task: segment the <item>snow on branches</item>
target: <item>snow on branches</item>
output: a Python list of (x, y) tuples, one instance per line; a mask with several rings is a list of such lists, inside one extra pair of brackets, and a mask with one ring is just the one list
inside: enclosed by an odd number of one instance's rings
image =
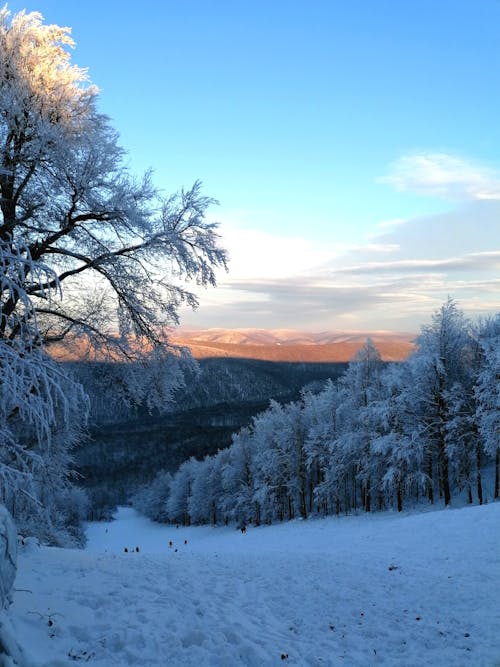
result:
[(136, 402), (145, 401), (149, 407), (165, 407), (174, 388), (182, 383), (182, 351), (170, 347), (164, 327), (177, 322), (180, 305), (198, 306), (195, 294), (184, 285), (186, 279), (202, 285), (215, 285), (215, 268), (226, 266), (226, 253), (220, 246), (215, 224), (206, 220), (207, 209), (215, 202), (202, 194), (200, 185), (166, 198), (153, 185), (150, 173), (137, 180), (127, 171), (124, 152), (107, 117), (96, 111), (97, 88), (89, 83), (86, 71), (71, 63), (69, 48), (74, 47), (69, 28), (44, 24), (40, 14), (21, 12), (12, 16), (5, 6), (0, 13), (0, 499), (19, 517), (28, 517), (27, 498), (48, 523), (54, 523), (54, 498), (67, 484), (71, 460), (70, 448), (78, 441), (85, 418), (87, 401), (80, 384), (46, 354), (47, 344), (70, 340), (100, 359), (120, 360), (124, 376), (131, 367), (127, 390)]

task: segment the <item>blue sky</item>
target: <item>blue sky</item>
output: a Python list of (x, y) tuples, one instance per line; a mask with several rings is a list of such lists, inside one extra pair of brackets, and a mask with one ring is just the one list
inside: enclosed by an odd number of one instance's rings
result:
[(201, 178), (206, 192), (222, 203), (213, 212), (232, 258), (229, 275), (221, 274), (218, 289), (200, 292), (200, 310), (182, 315), (185, 326), (255, 327), (415, 331), (450, 294), (472, 316), (500, 310), (500, 49), (498, 42), (500, 3), (496, 0), (350, 0), (290, 1), (144, 0), (139, 4), (113, 0), (9, 2), (10, 10), (40, 11), (48, 22), (71, 26), (77, 44), (73, 62), (89, 68), (90, 78), (101, 88), (101, 110), (112, 118), (135, 172), (153, 166), (156, 182), (170, 192)]

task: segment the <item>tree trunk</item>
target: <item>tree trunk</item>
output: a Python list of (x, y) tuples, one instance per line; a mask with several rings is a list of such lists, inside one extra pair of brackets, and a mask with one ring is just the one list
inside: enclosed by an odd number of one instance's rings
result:
[(428, 470), (429, 486), (428, 493), (428, 497), (431, 504), (434, 504), (434, 491), (433, 486), (434, 482), (433, 477), (433, 469), (432, 454), (429, 455)]
[(495, 475), (494, 498), (498, 499), (499, 495), (499, 491), (500, 475), (499, 476), (500, 468), (500, 448), (497, 448), (495, 460)]
[(384, 497), (382, 492), (380, 491), (379, 490), (378, 497), (378, 507), (379, 511), (382, 511), (384, 506)]
[(309, 514), (312, 513), (313, 509), (313, 504), (314, 484), (312, 476), (312, 474), (309, 481), (308, 497), (309, 503), (308, 501), (308, 506)]
[(451, 501), (451, 496), (449, 478), (448, 461), (448, 457), (446, 451), (443, 446), (441, 454), (442, 476), (443, 487), (445, 506), (450, 505)]
[[(444, 496), (445, 506), (449, 505), (451, 501), (451, 497), (449, 477), (449, 463), (446, 442), (446, 425), (448, 416), (444, 396), (444, 382), (443, 377), (439, 374), (439, 388), (437, 402), (438, 410), (437, 421), (437, 445), (438, 465), (440, 472), (440, 479)], [(443, 358), (443, 366), (445, 364)]]
[(255, 524), (256, 526), (260, 526), (261, 524), (261, 513), (259, 501), (258, 503), (256, 500), (255, 505)]
[(308, 514), (307, 509), (307, 503), (306, 492), (304, 488), (302, 488), (300, 494), (300, 512), (303, 519), (307, 519)]
[(479, 504), (482, 505), (483, 503), (482, 476), (481, 478), (481, 450), (480, 445), (481, 444), (477, 443), (476, 448), (477, 473), (477, 492)]

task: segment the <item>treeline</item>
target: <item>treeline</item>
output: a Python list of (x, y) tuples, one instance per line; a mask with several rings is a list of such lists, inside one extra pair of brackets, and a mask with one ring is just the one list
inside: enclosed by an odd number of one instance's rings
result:
[[(299, 400), (283, 406), (273, 401), (268, 410), (254, 418), (250, 426), (236, 434), (230, 447), (200, 461), (192, 458), (182, 464), (175, 474), (161, 472), (153, 483), (135, 495), (133, 505), (155, 520), (187, 524), (216, 523), (258, 524), (294, 518), (395, 508), (400, 511), (408, 504), (423, 501), (450, 504), (454, 495), (465, 494), (469, 502), (482, 503), (499, 495), (500, 407), (500, 314), (473, 326), (450, 298), (434, 315), (430, 325), (423, 327), (414, 352), (406, 362), (385, 364), (369, 339), (337, 382), (329, 381), (320, 393), (304, 392)], [(494, 482), (485, 484), (483, 470), (494, 468)]]

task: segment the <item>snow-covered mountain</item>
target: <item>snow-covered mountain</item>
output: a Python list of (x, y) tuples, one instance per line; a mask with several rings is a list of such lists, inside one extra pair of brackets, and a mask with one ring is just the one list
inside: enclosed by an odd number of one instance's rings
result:
[(384, 331), (364, 332), (329, 331), (313, 333), (287, 329), (231, 329), (213, 328), (202, 330), (177, 329), (172, 332), (171, 339), (179, 344), (189, 347), (196, 358), (216, 357), (220, 356), (278, 361), (305, 362), (345, 362), (351, 360), (357, 351), (365, 344), (369, 336), (381, 353), (383, 360), (396, 361), (406, 358), (413, 349), (414, 334), (398, 334)]

